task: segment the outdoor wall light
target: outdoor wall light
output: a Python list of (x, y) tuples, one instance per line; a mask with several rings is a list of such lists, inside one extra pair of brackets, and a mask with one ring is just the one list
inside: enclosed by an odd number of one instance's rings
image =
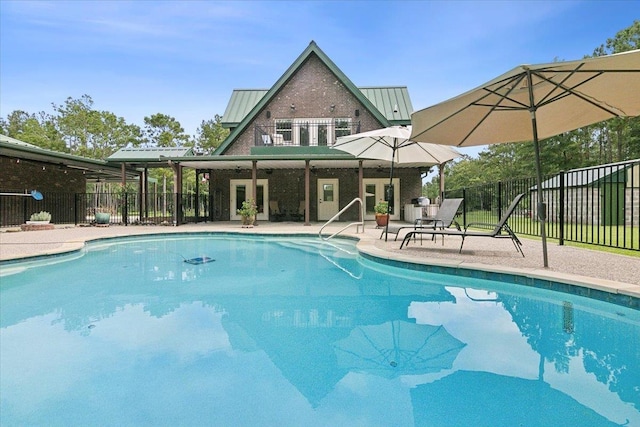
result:
[(291, 110), (295, 110), (295, 104), (292, 103), (290, 107)]
[(267, 169), (265, 170), (266, 174), (271, 175), (273, 172), (273, 170), (271, 169)]
[(239, 174), (241, 170), (239, 166), (237, 166), (236, 169), (236, 173)]
[(336, 106), (334, 105), (336, 104), (332, 104), (331, 106), (330, 104), (330, 111), (332, 112), (334, 111)]
[(357, 118), (360, 114), (360, 113), (359, 109), (356, 109), (355, 111), (355, 115)]
[(271, 118), (271, 113), (268, 109), (268, 111), (266, 111), (266, 118), (269, 119)]

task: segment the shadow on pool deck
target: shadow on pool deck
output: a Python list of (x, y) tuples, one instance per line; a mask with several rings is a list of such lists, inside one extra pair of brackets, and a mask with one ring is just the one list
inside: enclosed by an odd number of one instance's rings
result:
[[(522, 237), (525, 259), (518, 253), (509, 239), (467, 238), (462, 253), (458, 253), (461, 238), (449, 236), (436, 242), (428, 240), (413, 242), (406, 248), (399, 250), (401, 237), (398, 241), (379, 240), (380, 232), (373, 223), (367, 222), (364, 233), (357, 233), (354, 226), (341, 234), (360, 238), (359, 248), (363, 251), (384, 258), (437, 265), (458, 266), (503, 271), (555, 277), (562, 281), (577, 282), (595, 282), (596, 287), (628, 289), (635, 297), (640, 297), (640, 257), (620, 255), (600, 251), (550, 243), (548, 250), (550, 268), (542, 268), (542, 249), (540, 241)], [(317, 235), (322, 224), (306, 226), (299, 222), (261, 222), (254, 228), (242, 228), (239, 222), (215, 222), (211, 223), (188, 224), (177, 227), (167, 226), (130, 226), (88, 227), (58, 226), (53, 230), (12, 232), (16, 228), (0, 230), (0, 260), (6, 260), (80, 249), (85, 241), (100, 238), (166, 233), (218, 232), (273, 234), (304, 234)], [(332, 233), (343, 227), (346, 223), (337, 223), (326, 228), (325, 233)]]

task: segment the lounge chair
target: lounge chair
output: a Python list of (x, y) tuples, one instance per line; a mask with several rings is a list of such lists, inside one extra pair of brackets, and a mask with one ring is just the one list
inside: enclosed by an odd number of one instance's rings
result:
[(269, 201), (269, 210), (270, 216), (273, 221), (282, 221), (285, 217), (286, 214), (280, 210), (278, 201), (274, 200), (270, 200), (272, 201)]
[[(399, 233), (403, 230), (410, 229), (414, 230), (425, 229), (449, 228), (453, 223), (457, 230), (461, 230), (458, 224), (454, 219), (457, 212), (463, 200), (462, 198), (453, 198), (451, 199), (445, 199), (435, 215), (432, 217), (425, 217), (417, 219), (414, 223), (414, 225), (408, 226), (389, 225), (388, 227), (387, 234), (396, 234), (394, 241), (397, 240)], [(381, 239), (384, 235), (385, 231), (384, 229), (380, 237)]]
[[(461, 253), (465, 238), (471, 236), (479, 237), (502, 238), (510, 238), (519, 253), (525, 256), (521, 248), (522, 244), (513, 231), (509, 226), (507, 222), (518, 204), (524, 196), (524, 194), (518, 194), (514, 199), (508, 208), (502, 216), (498, 224), (475, 223), (471, 223), (466, 226), (464, 230), (447, 230), (439, 229), (429, 230), (415, 230), (411, 231), (406, 234), (400, 247), (401, 248), (408, 244), (412, 237), (427, 235), (435, 236), (439, 235), (446, 236), (458, 236), (462, 237), (462, 241), (459, 252)], [(484, 232), (482, 231), (470, 231), (469, 227), (494, 227), (491, 231)]]

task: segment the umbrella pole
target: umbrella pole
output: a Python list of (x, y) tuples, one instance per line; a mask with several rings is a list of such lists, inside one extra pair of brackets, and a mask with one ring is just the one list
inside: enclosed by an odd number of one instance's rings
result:
[(536, 165), (536, 177), (538, 193), (537, 212), (538, 219), (540, 226), (540, 232), (542, 241), (543, 257), (543, 264), (545, 268), (549, 267), (548, 262), (547, 246), (546, 233), (546, 205), (541, 197), (543, 196), (542, 189), (542, 176), (541, 171), (540, 150), (535, 119), (535, 113), (533, 113), (534, 138)]
[(543, 262), (544, 268), (548, 268), (548, 260), (546, 234), (546, 205), (543, 201), (542, 176), (541, 170), (540, 149), (537, 129), (536, 108), (534, 100), (532, 79), (530, 70), (527, 70), (531, 119), (532, 125), (533, 138), (535, 149), (536, 170), (537, 190), (537, 215), (540, 226), (540, 232), (542, 241), (543, 257)]

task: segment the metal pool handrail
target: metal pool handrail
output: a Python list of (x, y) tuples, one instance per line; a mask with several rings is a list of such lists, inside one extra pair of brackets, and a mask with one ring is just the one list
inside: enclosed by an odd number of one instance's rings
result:
[[(356, 225), (356, 233), (358, 233), (361, 225), (362, 227), (362, 232), (364, 232), (364, 204), (361, 198), (355, 198), (322, 226), (319, 232), (319, 237), (323, 240), (328, 240), (332, 238), (337, 235), (351, 226)], [(333, 234), (328, 237), (324, 238), (322, 234), (323, 229), (334, 221), (343, 213), (354, 204), (357, 202), (361, 203), (360, 204), (361, 216), (361, 221), (351, 223), (347, 225)]]

